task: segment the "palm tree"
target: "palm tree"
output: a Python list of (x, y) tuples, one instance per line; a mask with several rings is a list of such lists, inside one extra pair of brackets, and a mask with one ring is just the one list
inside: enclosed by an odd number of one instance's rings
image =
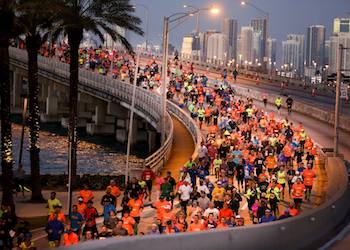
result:
[(72, 186), (75, 186), (77, 166), (77, 130), (76, 132), (77, 116), (78, 82), (79, 82), (78, 72), (79, 68), (78, 64), (79, 56), (79, 47), (83, 37), (83, 32), (89, 32), (98, 36), (103, 43), (104, 41), (104, 33), (109, 34), (113, 40), (119, 41), (128, 51), (133, 52), (132, 47), (125, 37), (117, 31), (116, 26), (130, 30), (142, 36), (143, 32), (139, 26), (141, 24), (141, 20), (133, 14), (134, 9), (129, 0), (56, 0), (57, 4), (56, 8), (59, 15), (59, 19), (56, 25), (56, 29), (53, 33), (53, 37), (57, 37), (60, 33), (68, 36), (68, 44), (70, 48), (70, 89), (69, 104), (70, 108), (68, 136), (69, 142), (69, 162), (71, 169)]
[(41, 192), (40, 169), (40, 160), (39, 155), (40, 151), (39, 142), (40, 118), (38, 96), (39, 91), (38, 76), (38, 51), (47, 36), (44, 32), (50, 26), (50, 22), (54, 16), (54, 14), (48, 0), (19, 0), (16, 11), (18, 28), (25, 34), (26, 40), (26, 48), (28, 56), (28, 88), (29, 110), (29, 129), (30, 139), (29, 146), (31, 170), (31, 185), (32, 191), (31, 200), (40, 202), (44, 200)]
[(12, 142), (11, 121), (10, 106), (11, 108), (10, 93), (9, 66), (9, 40), (12, 34), (15, 16), (14, 15), (14, 9), (15, 1), (7, 0), (0, 0), (0, 72), (0, 86), (1, 108), (0, 112), (1, 120), (1, 155), (2, 177), (2, 187), (3, 193), (2, 200), (2, 204), (7, 205), (12, 207), (14, 213), (14, 204), (12, 192), (13, 186), (13, 173), (12, 169), (13, 163)]

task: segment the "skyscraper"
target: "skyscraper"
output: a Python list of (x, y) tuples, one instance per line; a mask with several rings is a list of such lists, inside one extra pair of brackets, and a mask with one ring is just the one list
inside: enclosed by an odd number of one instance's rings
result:
[(300, 63), (298, 54), (300, 45), (300, 43), (294, 40), (285, 40), (287, 41), (282, 41), (283, 53), (282, 61), (288, 71), (293, 71), (298, 68), (299, 68)]
[(266, 55), (265, 50), (266, 50), (267, 36), (267, 19), (265, 18), (258, 18), (256, 19), (252, 19), (251, 22), (251, 27), (252, 27), (254, 32), (261, 32), (262, 36), (262, 49), (260, 53), (261, 55), (259, 59), (260, 62), (261, 60), (261, 63)]
[(187, 59), (192, 58), (193, 54), (194, 38), (194, 36), (192, 35), (185, 35), (183, 38), (181, 50), (181, 57), (185, 58)]
[(335, 18), (333, 24), (333, 33), (346, 32), (350, 32), (350, 18)]
[(325, 43), (325, 50), (324, 63), (325, 65), (329, 65), (330, 57), (330, 40), (326, 40)]
[(206, 61), (207, 59), (208, 43), (208, 39), (212, 34), (219, 33), (218, 31), (214, 30), (206, 30), (203, 35), (200, 35), (201, 41), (201, 55), (202, 61)]
[(258, 62), (262, 63), (263, 53), (262, 55), (263, 47), (263, 39), (261, 31), (253, 31), (252, 46), (252, 55), (253, 61), (254, 63), (258, 63)]
[[(339, 44), (342, 44), (345, 48), (350, 47), (350, 32), (339, 32), (341, 33), (337, 33), (330, 37), (330, 53), (329, 68), (329, 72), (332, 73), (336, 73), (337, 69), (336, 67), (337, 65), (338, 52)], [(343, 54), (342, 67), (344, 69), (350, 69), (350, 50), (343, 50)], [(349, 71), (345, 73), (348, 75)]]
[[(333, 24), (333, 34), (330, 38), (329, 53), (329, 73), (336, 73), (336, 68), (338, 52), (339, 44), (341, 44), (345, 47), (350, 47), (350, 18), (335, 18)], [(343, 55), (342, 68), (349, 69), (350, 69), (350, 50), (343, 50)], [(350, 72), (346, 72), (347, 75)]]
[(306, 57), (306, 65), (309, 66), (314, 66), (316, 63), (316, 66), (323, 66), (324, 64), (324, 55), (325, 49), (324, 45), (325, 41), (325, 27), (321, 25), (314, 25), (307, 28), (307, 36)]
[(222, 33), (226, 35), (227, 37), (227, 43), (228, 59), (237, 59), (237, 38), (238, 28), (238, 24), (237, 20), (226, 18), (223, 20), (222, 29)]
[(226, 44), (227, 46), (227, 40), (228, 40), (226, 35), (222, 33), (213, 33), (208, 37), (207, 56), (207, 60), (213, 62), (219, 61), (220, 62), (226, 62), (228, 53), (227, 54), (227, 49)]
[(298, 34), (288, 34), (287, 36), (287, 40), (282, 42), (283, 48), (283, 64), (288, 64), (291, 70), (296, 70), (299, 75), (302, 75), (304, 71), (304, 60), (305, 56), (304, 39), (304, 35)]
[(252, 54), (253, 40), (253, 28), (251, 27), (246, 27), (248, 26), (244, 27), (241, 27), (240, 40), (240, 50), (239, 54), (241, 55), (241, 61), (245, 61), (252, 62), (253, 60)]
[(277, 45), (277, 43), (276, 39), (272, 38), (268, 38), (267, 43), (267, 52), (268, 62), (271, 62), (272, 65), (275, 61), (276, 62)]

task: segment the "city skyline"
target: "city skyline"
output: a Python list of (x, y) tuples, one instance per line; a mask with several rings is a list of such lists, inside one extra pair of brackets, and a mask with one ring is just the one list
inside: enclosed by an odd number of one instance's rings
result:
[[(298, 0), (296, 1), (290, 1), (284, 0), (280, 1), (274, 0), (267, 0), (262, 3), (258, 1), (250, 1), (269, 13), (270, 17), (268, 37), (277, 39), (277, 64), (280, 64), (282, 59), (282, 42), (288, 34), (306, 34), (307, 28), (312, 25), (324, 25), (326, 28), (326, 39), (330, 37), (333, 27), (333, 20), (337, 17), (350, 17), (347, 13), (350, 9), (350, 7), (345, 0), (328, 1), (324, 0), (319, 1), (315, 0), (311, 0), (306, 2)], [(184, 11), (183, 4), (190, 4), (199, 7), (205, 7), (215, 3), (221, 10), (220, 15), (216, 17), (204, 12), (200, 16), (200, 31), (204, 32), (209, 29), (214, 29), (221, 31), (222, 22), (224, 18), (230, 18), (238, 20), (239, 27), (250, 25), (252, 19), (262, 17), (256, 10), (247, 6), (240, 6), (240, 1), (236, 0), (232, 1), (224, 0), (215, 2), (205, 0), (179, 1), (141, 0), (133, 0), (133, 4), (144, 4), (148, 6), (150, 13), (150, 27), (152, 27), (149, 36), (151, 43), (157, 44), (161, 44), (161, 35), (163, 22), (158, 22), (166, 15), (170, 15), (174, 13)], [(170, 43), (174, 45), (178, 51), (181, 51), (182, 37), (194, 31), (196, 22), (195, 18), (189, 18), (185, 24), (181, 25), (172, 31), (170, 37)], [(131, 36), (132, 42), (135, 44), (144, 42), (143, 37)], [(144, 21), (144, 10), (140, 8), (136, 8), (137, 13)]]

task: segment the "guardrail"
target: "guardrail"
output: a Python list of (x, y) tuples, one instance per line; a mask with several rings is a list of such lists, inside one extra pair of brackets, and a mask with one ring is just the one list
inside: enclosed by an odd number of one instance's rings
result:
[(143, 249), (161, 250), (166, 249), (200, 249), (204, 250), (223, 249), (312, 249), (317, 248), (319, 243), (329, 234), (334, 232), (338, 225), (342, 223), (350, 208), (350, 202), (348, 198), (350, 194), (347, 177), (347, 171), (342, 159), (330, 157), (328, 158), (326, 167), (328, 178), (328, 183), (326, 201), (321, 205), (298, 216), (275, 222), (221, 230), (216, 230), (193, 233), (185, 233), (165, 235), (134, 237), (128, 237), (87, 242), (73, 248), (75, 249), (89, 250), (102, 248), (107, 250), (118, 249), (126, 249), (130, 250)]
[[(79, 89), (97, 97), (114, 102), (124, 102), (128, 108), (131, 104), (133, 86), (125, 82), (115, 80), (80, 68), (79, 73)], [(161, 123), (161, 97), (158, 95), (141, 88), (137, 88), (135, 102), (135, 112), (153, 125), (158, 130)], [(66, 85), (69, 85), (69, 65), (46, 57), (39, 56), (38, 59), (39, 75), (59, 82)], [(143, 168), (146, 165), (150, 165), (152, 169), (157, 170), (163, 166), (170, 156), (173, 139), (173, 123), (169, 113), (166, 119), (167, 129), (166, 127), (167, 138), (165, 144), (154, 153), (143, 161), (137, 169)], [(10, 47), (10, 52), (11, 64), (26, 70), (27, 68), (27, 55), (26, 51)], [(183, 123), (190, 128), (187, 120)], [(173, 107), (172, 109), (172, 113), (176, 113)]]

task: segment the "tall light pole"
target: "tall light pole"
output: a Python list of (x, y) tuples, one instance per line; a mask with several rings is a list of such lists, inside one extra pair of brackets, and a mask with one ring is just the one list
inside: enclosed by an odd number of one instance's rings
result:
[(149, 9), (146, 5), (142, 4), (134, 4), (133, 7), (135, 9), (139, 6), (143, 8), (144, 8), (145, 12), (146, 26), (145, 38), (145, 42), (146, 52), (148, 51), (149, 35)]
[(201, 11), (209, 11), (216, 16), (220, 11), (217, 7), (212, 7), (208, 8), (197, 9), (193, 11), (189, 12), (183, 12), (173, 14), (169, 16), (165, 16), (163, 22), (163, 49), (162, 72), (162, 113), (161, 136), (161, 144), (164, 145), (166, 138), (166, 105), (167, 97), (166, 99), (167, 82), (168, 60), (168, 56), (169, 34), (169, 24), (176, 22), (179, 24), (186, 18), (194, 15)]
[(267, 41), (268, 37), (269, 19), (270, 14), (267, 12), (263, 10), (254, 4), (248, 1), (241, 1), (241, 6), (243, 6), (247, 5), (253, 8), (262, 14), (263, 14), (266, 21), (266, 30), (264, 36), (264, 61), (263, 59), (265, 69), (266, 69), (267, 63), (268, 53), (267, 55), (268, 50), (268, 46)]
[(126, 187), (128, 182), (129, 176), (129, 161), (130, 155), (131, 141), (133, 128), (134, 116), (135, 102), (136, 88), (138, 75), (139, 61), (140, 56), (137, 53), (136, 66), (135, 64), (134, 77), (132, 95), (132, 100), (131, 107), (129, 124), (128, 133), (127, 149), (126, 158), (125, 177), (125, 187)]

